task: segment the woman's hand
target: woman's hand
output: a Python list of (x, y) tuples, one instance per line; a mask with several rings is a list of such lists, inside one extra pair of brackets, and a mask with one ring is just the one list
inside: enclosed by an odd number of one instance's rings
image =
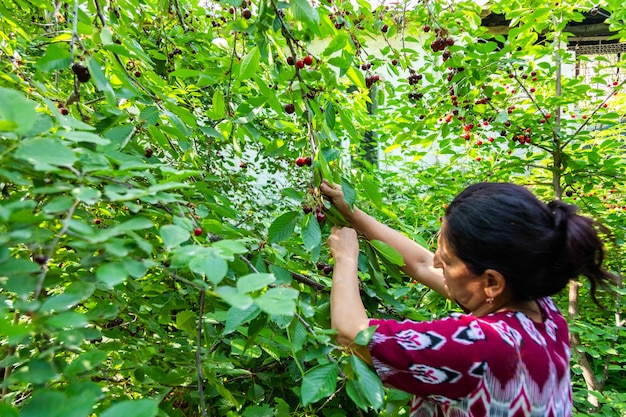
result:
[(343, 192), (340, 186), (336, 184), (332, 186), (329, 181), (325, 179), (323, 179), (320, 185), (320, 190), (324, 196), (326, 196), (333, 205), (345, 219), (347, 222), (352, 223), (351, 219), (354, 213), (354, 212), (350, 206), (345, 200)]
[(358, 261), (359, 247), (357, 235), (356, 231), (354, 229), (346, 227), (339, 228), (334, 226), (328, 239), (329, 247), (332, 255), (335, 260), (335, 265), (342, 262)]

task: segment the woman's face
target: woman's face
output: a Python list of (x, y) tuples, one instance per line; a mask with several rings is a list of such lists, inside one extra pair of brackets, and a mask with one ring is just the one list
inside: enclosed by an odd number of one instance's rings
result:
[(434, 254), (433, 265), (436, 268), (441, 268), (443, 273), (445, 286), (450, 298), (455, 300), (464, 307), (472, 311), (484, 304), (485, 300), (484, 283), (478, 276), (471, 272), (466, 264), (457, 256), (452, 252), (440, 232), (438, 239), (438, 248)]

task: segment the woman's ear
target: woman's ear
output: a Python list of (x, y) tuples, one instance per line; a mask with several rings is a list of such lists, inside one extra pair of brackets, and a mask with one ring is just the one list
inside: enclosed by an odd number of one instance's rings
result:
[(492, 269), (488, 269), (483, 272), (483, 286), (485, 293), (486, 297), (494, 299), (503, 294), (507, 290), (506, 285), (506, 281), (504, 277), (501, 273), (496, 270)]

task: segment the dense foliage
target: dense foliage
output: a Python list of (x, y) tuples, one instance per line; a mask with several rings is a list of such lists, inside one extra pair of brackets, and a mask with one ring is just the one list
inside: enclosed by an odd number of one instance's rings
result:
[[(335, 344), (329, 321), (329, 289), (333, 264), (324, 243), (332, 223), (342, 223), (316, 190), (322, 176), (342, 184), (350, 201), (432, 249), (445, 204), (464, 186), (475, 181), (511, 181), (526, 185), (546, 201), (561, 197), (608, 226), (606, 265), (617, 274), (625, 268), (624, 227), (626, 220), (624, 62), (609, 56), (577, 55), (568, 46), (571, 28), (592, 18), (607, 25), (613, 40), (626, 40), (626, 11), (621, 0), (566, 2), (494, 0), (482, 8), (473, 1), (426, 1), (375, 6), (367, 2), (325, 0), (312, 6), (308, 1), (60, 0), (53, 2), (5, 0), (0, 6), (0, 361), (3, 370), (0, 415), (13, 417), (162, 416), (298, 416), (407, 415), (407, 394), (384, 388), (368, 367)], [(626, 412), (623, 304), (620, 293), (600, 295), (604, 311), (591, 303), (587, 287), (574, 285), (556, 299), (570, 318), (575, 353), (572, 361), (576, 413), (618, 416)], [(361, 272), (363, 296), (372, 315), (430, 319), (455, 308), (399, 273), (397, 254), (383, 243), (362, 241)], [(504, 31), (486, 27), (483, 17), (501, 15)]]

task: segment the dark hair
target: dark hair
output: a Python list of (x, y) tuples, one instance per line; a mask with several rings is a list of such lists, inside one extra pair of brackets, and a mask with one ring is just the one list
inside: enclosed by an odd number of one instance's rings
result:
[(596, 229), (597, 224), (591, 219), (577, 214), (578, 207), (557, 200), (547, 204), (540, 201), (532, 192), (521, 186), (510, 183), (478, 183), (468, 187), (454, 198), (445, 212), (445, 225), (441, 232), (452, 252), (463, 261), (473, 273), (479, 274), (488, 269), (493, 269), (503, 274), (515, 298), (519, 301), (538, 298), (555, 294), (563, 289), (569, 281), (583, 275), (590, 279), (592, 299), (597, 303), (596, 288), (607, 283), (614, 277), (601, 267), (604, 256), (603, 245)]

